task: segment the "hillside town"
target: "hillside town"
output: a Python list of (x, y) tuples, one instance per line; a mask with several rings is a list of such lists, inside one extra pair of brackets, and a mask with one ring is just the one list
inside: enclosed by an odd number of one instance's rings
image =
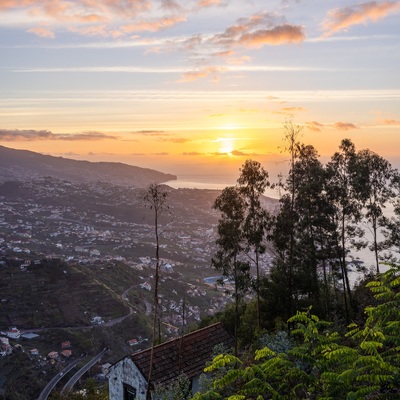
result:
[[(47, 268), (60, 269), (58, 276), (62, 276), (66, 283), (75, 269), (92, 272), (99, 280), (115, 271), (130, 271), (132, 278), (131, 282), (126, 282), (124, 288), (114, 294), (124, 305), (117, 314), (102, 314), (89, 307), (74, 324), (86, 329), (98, 329), (115, 325), (131, 315), (151, 316), (155, 265), (155, 245), (152, 213), (143, 200), (144, 189), (113, 186), (105, 183), (90, 184), (74, 183), (49, 177), (25, 182), (12, 181), (0, 183), (0, 272), (9, 278), (2, 280), (3, 289), (13, 281), (19, 284), (32, 279)], [(229, 282), (223, 287), (216, 286), (217, 276), (210, 263), (215, 248), (217, 213), (211, 208), (218, 192), (205, 190), (170, 190), (168, 212), (161, 221), (161, 226), (165, 226), (160, 243), (160, 260), (161, 284), (160, 298), (163, 326), (163, 334), (170, 339), (179, 336), (183, 326), (199, 323), (204, 316), (213, 315), (232, 301)], [(4, 360), (22, 352), (29, 356), (31, 364), (51, 375), (52, 368), (58, 371), (82, 352), (81, 346), (74, 348), (67, 336), (43, 345), (42, 318), (22, 319), (14, 309), (17, 293), (1, 289), (2, 316), (0, 357)], [(146, 348), (150, 338), (133, 332), (125, 340), (125, 345), (134, 352)], [(272, 258), (267, 252), (263, 257), (263, 268), (267, 268)], [(46, 290), (45, 283), (40, 290)]]

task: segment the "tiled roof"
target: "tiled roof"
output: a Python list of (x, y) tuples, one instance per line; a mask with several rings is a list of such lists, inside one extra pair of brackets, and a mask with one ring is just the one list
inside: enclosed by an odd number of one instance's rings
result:
[[(234, 346), (234, 339), (225, 329), (221, 322), (208, 327), (195, 331), (176, 339), (160, 344), (154, 348), (154, 358), (152, 376), (152, 385), (163, 385), (168, 384), (174, 380), (181, 374), (185, 374), (188, 378), (192, 378), (202, 373), (207, 361), (211, 361), (212, 352), (214, 347), (219, 344), (225, 344), (228, 348)], [(149, 372), (151, 348), (131, 355), (131, 358), (147, 381)]]

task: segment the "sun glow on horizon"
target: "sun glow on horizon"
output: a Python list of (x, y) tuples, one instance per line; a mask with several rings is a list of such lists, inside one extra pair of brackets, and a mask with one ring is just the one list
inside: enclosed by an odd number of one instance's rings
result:
[(231, 156), (233, 151), (235, 150), (234, 144), (236, 140), (236, 139), (231, 137), (228, 137), (224, 138), (220, 138), (216, 139), (216, 142), (219, 143), (219, 147), (218, 151), (219, 153), (223, 153)]
[(244, 128), (237, 123), (231, 122), (228, 123), (224, 124), (216, 128), (219, 130), (223, 130), (228, 131), (241, 129)]

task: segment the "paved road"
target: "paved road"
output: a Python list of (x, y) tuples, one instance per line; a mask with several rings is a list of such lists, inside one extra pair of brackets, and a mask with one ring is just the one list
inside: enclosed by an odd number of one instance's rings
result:
[(81, 361), (81, 357), (79, 357), (79, 358), (70, 364), (66, 367), (64, 369), (51, 379), (51, 380), (42, 391), (39, 396), (37, 400), (47, 400), (48, 397), (51, 392), (60, 380), (69, 372)]
[(73, 388), (73, 387), (80, 378), (92, 367), (100, 360), (106, 351), (108, 351), (108, 348), (104, 348), (101, 353), (100, 353), (86, 364), (70, 378), (70, 379), (65, 385), (61, 392), (61, 395), (68, 394)]

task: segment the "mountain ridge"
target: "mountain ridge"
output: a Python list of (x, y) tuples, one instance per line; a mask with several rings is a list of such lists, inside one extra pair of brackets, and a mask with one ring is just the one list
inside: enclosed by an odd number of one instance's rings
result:
[(134, 166), (118, 162), (95, 162), (80, 160), (75, 160), (67, 158), (41, 154), (34, 151), (13, 149), (0, 145), (0, 182), (4, 182), (10, 180), (21, 180), (34, 179), (49, 176), (59, 179), (63, 179), (78, 183), (98, 182), (97, 181), (112, 183), (116, 185), (144, 187), (152, 183), (163, 183), (168, 181), (177, 179), (176, 175), (161, 172), (153, 169)]

